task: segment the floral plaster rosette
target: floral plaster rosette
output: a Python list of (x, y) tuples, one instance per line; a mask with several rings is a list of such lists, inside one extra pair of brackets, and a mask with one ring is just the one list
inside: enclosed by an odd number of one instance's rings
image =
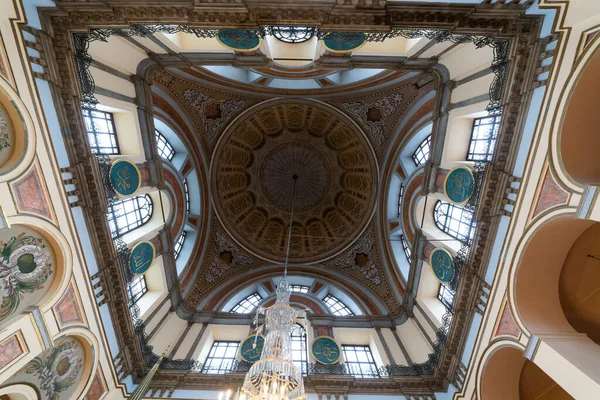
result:
[(24, 236), (23, 232), (20, 236), (11, 238), (8, 243), (0, 243), (0, 294), (2, 298), (0, 305), (0, 321), (5, 319), (17, 309), (24, 295), (42, 288), (52, 272), (51, 253), (41, 239), (30, 236)]

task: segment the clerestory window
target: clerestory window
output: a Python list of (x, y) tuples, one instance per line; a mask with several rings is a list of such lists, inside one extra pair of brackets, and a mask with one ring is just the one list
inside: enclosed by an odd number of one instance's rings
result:
[(342, 301), (332, 295), (328, 294), (323, 300), (323, 301), (327, 306), (333, 315), (338, 316), (353, 316), (354, 314)]
[(413, 154), (412, 158), (416, 166), (419, 166), (427, 162), (430, 156), (431, 136), (430, 134), (425, 140), (423, 140)]
[(361, 378), (371, 378), (380, 376), (369, 345), (342, 345), (342, 348), (346, 365), (353, 376)]
[(113, 114), (111, 113), (85, 108), (82, 111), (91, 152), (94, 154), (119, 155), (120, 151), (114, 123)]
[(434, 207), (434, 220), (438, 228), (453, 237), (464, 243), (469, 243), (472, 241), (475, 229), (475, 225), (473, 220), (474, 216), (472, 211), (456, 205), (443, 201), (438, 201)]
[(155, 130), (156, 143), (159, 156), (168, 161), (171, 161), (174, 157), (176, 153), (173, 147), (165, 137), (157, 130)]
[(501, 121), (501, 114), (482, 118), (474, 118), (472, 133), (467, 156), (467, 160), (476, 161), (491, 161), (495, 148)]
[(149, 221), (152, 215), (153, 209), (152, 200), (148, 194), (129, 198), (111, 203), (108, 207), (107, 218), (112, 237), (117, 238), (143, 225)]
[(231, 371), (235, 363), (240, 342), (236, 341), (214, 341), (207, 357), (203, 365), (201, 372), (211, 374), (224, 374)]
[(242, 300), (232, 308), (231, 313), (248, 314), (255, 310), (256, 306), (262, 301), (262, 297), (256, 292), (251, 294)]

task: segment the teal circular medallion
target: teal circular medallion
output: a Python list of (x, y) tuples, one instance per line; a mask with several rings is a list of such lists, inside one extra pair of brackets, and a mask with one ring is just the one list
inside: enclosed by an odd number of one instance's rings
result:
[(320, 336), (315, 338), (311, 346), (311, 352), (316, 361), (322, 364), (329, 365), (334, 364), (338, 362), (341, 354), (341, 350), (339, 346), (336, 341), (332, 338), (328, 336)]
[(437, 248), (432, 251), (430, 258), (430, 264), (436, 277), (443, 283), (449, 283), (453, 278), (455, 274), (455, 270), (452, 255), (446, 250), (441, 248)]
[(118, 160), (113, 163), (109, 173), (111, 184), (116, 193), (121, 196), (130, 196), (136, 193), (139, 189), (141, 185), (141, 175), (138, 168), (134, 163), (124, 160)]
[(236, 51), (251, 51), (256, 49), (261, 45), (261, 40), (257, 34), (249, 30), (229, 29), (221, 29), (217, 34), (217, 40), (224, 46)]
[(243, 360), (252, 363), (258, 361), (261, 357), (264, 344), (264, 337), (261, 335), (251, 335), (244, 340), (241, 345), (240, 350), (240, 354)]
[(462, 204), (467, 202), (473, 193), (475, 185), (474, 177), (472, 171), (466, 167), (456, 167), (447, 174), (444, 184), (444, 191), (448, 199), (454, 203), (458, 204)]
[(149, 268), (151, 266), (156, 254), (155, 248), (152, 243), (147, 241), (143, 241), (135, 245), (131, 251), (129, 261), (131, 271), (135, 274), (138, 275), (144, 274)]
[(350, 52), (355, 50), (363, 46), (366, 42), (366, 35), (361, 32), (331, 32), (325, 36), (323, 40), (325, 48), (332, 52)]

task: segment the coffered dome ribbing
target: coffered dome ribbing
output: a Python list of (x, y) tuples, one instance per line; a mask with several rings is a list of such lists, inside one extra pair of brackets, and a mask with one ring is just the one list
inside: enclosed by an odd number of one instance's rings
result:
[(293, 192), (293, 176), (297, 175), (295, 214), (292, 229), (290, 256), (292, 262), (311, 263), (331, 258), (352, 244), (369, 222), (373, 213), (378, 172), (373, 150), (360, 128), (341, 112), (323, 103), (309, 100), (278, 100), (265, 102), (245, 112), (226, 129), (215, 149), (211, 169), (213, 203), (219, 218), (232, 237), (248, 251), (268, 261), (281, 262), (285, 256), (285, 240), (287, 236)]

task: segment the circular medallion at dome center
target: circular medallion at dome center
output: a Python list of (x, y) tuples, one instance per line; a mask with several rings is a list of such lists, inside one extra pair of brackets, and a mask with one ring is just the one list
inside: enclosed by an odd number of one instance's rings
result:
[(292, 202), (294, 203), (290, 260), (295, 263), (319, 262), (335, 256), (352, 245), (364, 230), (373, 215), (378, 177), (377, 163), (370, 143), (357, 125), (340, 111), (323, 103), (309, 100), (278, 100), (264, 102), (244, 112), (226, 128), (215, 148), (211, 166), (211, 180), (213, 204), (219, 219), (232, 238), (248, 251), (268, 261), (279, 262), (284, 261)]
[(331, 171), (331, 167), (323, 155), (316, 148), (293, 142), (291, 143), (283, 143), (278, 147), (269, 152), (261, 166), (260, 182), (263, 184), (262, 188), (267, 199), (276, 206), (286, 211), (291, 211), (292, 203), (297, 212), (313, 207), (324, 200), (329, 189)]

